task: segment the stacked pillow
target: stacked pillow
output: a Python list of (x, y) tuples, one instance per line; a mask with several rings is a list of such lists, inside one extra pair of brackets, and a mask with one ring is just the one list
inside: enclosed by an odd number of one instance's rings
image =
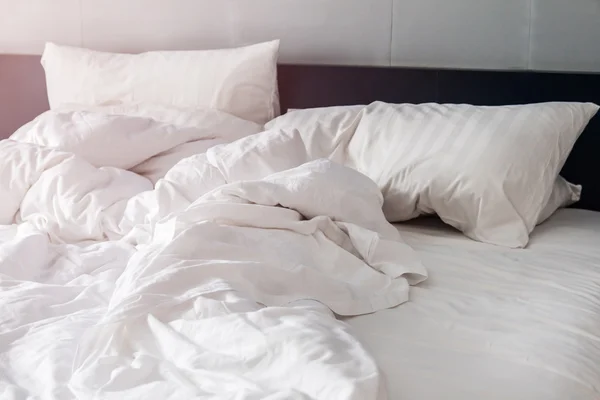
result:
[(209, 108), (223, 111), (246, 120), (262, 124), (279, 115), (279, 98), (277, 84), (277, 65), (279, 41), (272, 41), (239, 48), (196, 51), (176, 51), (150, 52), (133, 55), (101, 52), (49, 43), (45, 48), (42, 61), (45, 70), (50, 108), (55, 110), (65, 106), (96, 106), (146, 104), (185, 109)]
[(579, 200), (581, 188), (567, 182), (558, 175), (578, 137), (598, 110), (598, 106), (590, 103), (547, 103), (516, 106), (489, 107), (466, 105), (432, 104), (390, 104), (376, 102), (368, 106), (343, 107), (294, 111), (271, 122), (266, 127), (277, 129), (297, 129), (306, 138), (315, 156), (328, 156), (365, 174), (378, 184), (384, 196), (384, 211), (388, 220), (393, 222), (406, 221), (425, 214), (435, 214), (474, 240), (510, 247), (524, 247), (528, 243), (529, 235), (536, 225), (550, 216), (558, 208)]

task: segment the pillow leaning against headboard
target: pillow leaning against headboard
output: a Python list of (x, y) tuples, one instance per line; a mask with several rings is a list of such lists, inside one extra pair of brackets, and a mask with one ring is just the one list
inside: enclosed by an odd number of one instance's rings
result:
[(57, 109), (63, 106), (97, 106), (123, 104), (152, 104), (187, 109), (210, 108), (226, 112), (249, 121), (263, 124), (279, 115), (279, 99), (277, 81), (277, 65), (279, 44), (278, 40), (239, 48), (195, 51), (161, 51), (136, 54), (122, 54), (102, 52), (50, 43), (46, 45), (42, 58), (42, 64), (45, 70), (50, 108)]
[(436, 214), (474, 240), (510, 247), (523, 247), (527, 245), (530, 231), (560, 207), (571, 204), (579, 199), (581, 187), (568, 183), (558, 175), (576, 140), (599, 108), (592, 103), (547, 103), (518, 106), (488, 107), (466, 105), (422, 104), (390, 104), (376, 102), (368, 106), (338, 107), (296, 111), (282, 116), (266, 125), (271, 129), (298, 129), (316, 157), (330, 157), (356, 169), (373, 179), (379, 186), (384, 196), (384, 211), (388, 220), (395, 222), (404, 221), (426, 214)]

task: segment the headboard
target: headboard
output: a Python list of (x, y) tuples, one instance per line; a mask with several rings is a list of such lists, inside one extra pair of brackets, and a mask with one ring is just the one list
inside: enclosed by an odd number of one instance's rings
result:
[[(519, 104), (549, 101), (588, 101), (600, 104), (600, 74), (541, 73), (537, 72), (453, 70), (337, 66), (281, 65), (278, 72), (282, 110), (337, 105), (366, 104), (376, 100), (398, 103), (416, 103), (431, 102), (488, 105)], [(44, 77), (39, 56), (24, 56), (0, 55), (0, 138), (6, 137), (22, 124), (48, 109)], [(572, 182), (584, 185), (582, 198), (576, 207), (600, 211), (600, 178), (596, 175), (600, 170), (600, 159), (595, 152), (600, 151), (600, 115), (594, 118), (575, 146), (562, 172), (563, 176)]]
[[(427, 102), (450, 103), (465, 103), (479, 105), (496, 105), (519, 104), (552, 101), (578, 101), (600, 103), (600, 74), (578, 74), (502, 71), (484, 71), (359, 67), (317, 66), (281, 66), (279, 72), (280, 91), (282, 110), (337, 105), (366, 104), (376, 100), (394, 103), (420, 103)], [(590, 123), (576, 144), (561, 173), (569, 181), (583, 185), (582, 199), (574, 207), (600, 211), (600, 134), (600, 112)]]

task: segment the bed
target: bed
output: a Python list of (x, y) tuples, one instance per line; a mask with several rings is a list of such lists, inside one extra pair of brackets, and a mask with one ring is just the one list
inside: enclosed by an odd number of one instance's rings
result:
[[(15, 176), (0, 213), (0, 279), (4, 316), (0, 325), (0, 396), (11, 400), (38, 396), (53, 399), (88, 398), (159, 398), (328, 399), (597, 399), (600, 395), (600, 249), (600, 189), (595, 172), (600, 166), (594, 150), (600, 146), (600, 119), (587, 123), (560, 175), (584, 189), (572, 207), (561, 208), (533, 229), (526, 245), (502, 246), (478, 242), (430, 215), (390, 226), (381, 210), (381, 191), (355, 170), (313, 158), (305, 137), (291, 129), (283, 135), (274, 128), (261, 133), (263, 123), (270, 118), (268, 108), (231, 107), (237, 118), (199, 109), (183, 112), (157, 107), (68, 108), (55, 115), (47, 113), (46, 88), (38, 56), (0, 56), (0, 83), (10, 89), (0, 100), (3, 138), (35, 118), (13, 136), (15, 148), (0, 149), (5, 160), (14, 159), (0, 174)], [(287, 65), (278, 66), (280, 111), (375, 103), (464, 103), (489, 106), (559, 101), (600, 102), (600, 75)], [(75, 157), (40, 150), (39, 146), (73, 153)], [(80, 130), (83, 123), (103, 135), (90, 135)], [(24, 160), (37, 160), (32, 172), (22, 165)], [(144, 143), (143, 134), (161, 138)], [(91, 195), (81, 197), (73, 186)], [(16, 213), (20, 224), (10, 223)]]
[(586, 210), (566, 209), (560, 211), (536, 230), (526, 250), (508, 250), (473, 242), (438, 220), (432, 219), (397, 226), (408, 243), (425, 255), (431, 277), (411, 293), (411, 302), (396, 308), (346, 320), (357, 332), (373, 353), (380, 367), (386, 372), (391, 398), (428, 399), (508, 399), (536, 399), (597, 398), (600, 373), (595, 354), (598, 345), (599, 329), (595, 321), (599, 280), (598, 273), (600, 254), (597, 245), (600, 239), (600, 214)]

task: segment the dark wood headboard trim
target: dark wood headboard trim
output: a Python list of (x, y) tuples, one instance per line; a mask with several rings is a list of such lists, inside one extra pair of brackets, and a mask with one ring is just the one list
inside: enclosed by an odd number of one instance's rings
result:
[[(394, 103), (419, 103), (428, 102), (488, 105), (521, 104), (549, 101), (588, 101), (600, 104), (600, 74), (585, 74), (497, 71), (483, 71), (336, 66), (281, 65), (278, 71), (282, 110), (339, 105), (366, 104), (378, 100)], [(39, 56), (24, 56), (0, 55), (0, 138), (7, 137), (21, 125), (48, 109), (45, 80)], [(600, 116), (596, 116), (592, 121), (577, 143), (562, 172), (567, 179), (584, 186), (582, 198), (577, 207), (600, 211), (600, 179), (596, 176), (600, 168), (600, 159), (595, 155), (600, 149)]]

